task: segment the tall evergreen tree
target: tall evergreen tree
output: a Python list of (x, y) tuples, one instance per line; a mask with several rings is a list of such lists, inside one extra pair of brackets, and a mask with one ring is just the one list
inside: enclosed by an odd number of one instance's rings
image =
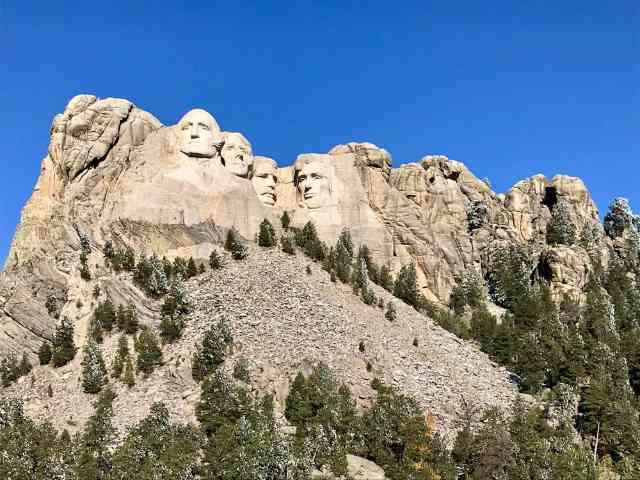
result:
[(94, 394), (99, 392), (108, 381), (107, 373), (104, 360), (99, 345), (92, 340), (90, 338), (83, 350), (82, 371), (82, 386), (84, 392)]
[(52, 360), (54, 367), (60, 367), (66, 364), (74, 358), (77, 351), (74, 341), (74, 327), (67, 317), (63, 317), (60, 323), (56, 327), (53, 341), (52, 356)]
[(412, 263), (407, 265), (402, 266), (396, 278), (394, 285), (393, 294), (408, 304), (416, 308), (420, 307), (420, 299), (421, 295), (418, 293), (417, 286), (416, 271), (415, 264)]
[(564, 201), (560, 201), (553, 207), (551, 219), (547, 227), (547, 242), (551, 244), (560, 245), (573, 245), (576, 241), (576, 228), (572, 221), (571, 214), (568, 204)]
[(40, 365), (48, 365), (51, 361), (52, 356), (52, 352), (51, 347), (49, 342), (45, 340), (42, 344), (38, 352), (38, 356)]
[(281, 223), (282, 227), (285, 231), (289, 229), (290, 223), (290, 218), (288, 212), (285, 210), (282, 215), (281, 218)]
[(115, 378), (121, 378), (124, 369), (128, 361), (130, 361), (129, 343), (126, 335), (122, 334), (119, 338), (115, 357), (113, 361), (112, 368), (112, 376)]
[(222, 266), (222, 262), (220, 257), (216, 250), (212, 250), (211, 254), (209, 258), (209, 264), (211, 269), (214, 270), (220, 269)]
[(258, 236), (258, 245), (262, 247), (267, 247), (267, 248), (275, 246), (277, 242), (275, 231), (271, 223), (265, 218), (261, 223)]
[(162, 352), (160, 348), (156, 337), (152, 330), (148, 328), (144, 328), (140, 333), (135, 343), (135, 347), (137, 354), (137, 370), (142, 372), (146, 375), (151, 374), (157, 365), (160, 365), (162, 361)]
[(202, 344), (194, 354), (192, 362), (192, 377), (197, 381), (201, 381), (218, 367), (223, 362), (228, 350), (234, 341), (230, 330), (225, 320), (221, 319), (216, 325), (212, 325), (203, 337)]
[(107, 479), (112, 467), (112, 458), (111, 445), (115, 439), (116, 431), (112, 424), (113, 415), (113, 402), (115, 395), (108, 386), (100, 394), (95, 404), (95, 412), (89, 419), (83, 433), (77, 438), (76, 457), (74, 468), (77, 478), (86, 479)]
[(335, 272), (338, 279), (344, 283), (348, 283), (350, 279), (354, 252), (354, 248), (349, 231), (345, 229), (341, 233), (335, 247)]

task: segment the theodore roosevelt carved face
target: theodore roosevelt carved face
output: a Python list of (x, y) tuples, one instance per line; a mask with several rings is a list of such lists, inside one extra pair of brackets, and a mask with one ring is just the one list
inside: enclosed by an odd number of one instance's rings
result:
[(267, 157), (255, 156), (254, 160), (252, 182), (257, 195), (262, 203), (269, 206), (273, 206), (276, 201), (276, 193), (275, 188), (278, 180), (277, 173), (277, 163), (272, 159)]
[(209, 158), (213, 157), (216, 153), (216, 146), (220, 139), (220, 129), (215, 119), (206, 111), (199, 109), (193, 109), (183, 116), (179, 123), (181, 146), (180, 150), (185, 154), (192, 157)]
[(294, 177), (294, 181), (303, 205), (310, 209), (319, 208), (330, 204), (332, 188), (332, 168), (329, 163), (318, 158), (310, 157), (299, 159), (296, 163)]
[(254, 160), (251, 145), (248, 141), (242, 134), (234, 132), (224, 132), (223, 137), (224, 143), (221, 151), (222, 163), (234, 174), (243, 178), (249, 178), (253, 167)]

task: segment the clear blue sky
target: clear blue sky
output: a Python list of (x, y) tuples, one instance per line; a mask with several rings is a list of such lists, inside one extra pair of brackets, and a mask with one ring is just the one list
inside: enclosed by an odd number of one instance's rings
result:
[(489, 1), (308, 1), (74, 2), (41, 2), (0, 0), (0, 159), (2, 170), (0, 213), (0, 260), (5, 256), (22, 207), (30, 194), (49, 140), (50, 122), (72, 96), (81, 93), (128, 98), (167, 124), (175, 123), (184, 112), (195, 106), (211, 111), (225, 130), (241, 131), (251, 140), (257, 153), (272, 156), (283, 166), (303, 152), (325, 152), (335, 144), (355, 140), (373, 142), (390, 150), (397, 166), (436, 152), (464, 162), (480, 177), (488, 177), (498, 192), (535, 173), (582, 176), (602, 212), (614, 196), (625, 196), (640, 211), (640, 4), (637, 0)]

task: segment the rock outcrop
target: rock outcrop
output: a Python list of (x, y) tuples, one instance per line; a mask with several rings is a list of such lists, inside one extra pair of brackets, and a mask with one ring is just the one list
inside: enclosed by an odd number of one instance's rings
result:
[[(248, 242), (253, 241), (264, 218), (278, 226), (282, 212), (287, 211), (295, 228), (314, 221), (320, 238), (331, 245), (342, 230), (348, 228), (356, 244), (366, 243), (375, 262), (397, 272), (404, 264), (416, 263), (420, 291), (431, 301), (445, 305), (459, 275), (473, 270), (481, 277), (487, 273), (493, 248), (512, 243), (526, 246), (533, 254), (531, 275), (545, 278), (557, 299), (566, 293), (579, 299), (595, 258), (605, 264), (610, 246), (600, 227), (597, 210), (582, 180), (561, 175), (549, 180), (539, 174), (519, 182), (504, 195), (493, 192), (488, 182), (475, 177), (463, 163), (438, 155), (392, 168), (391, 154), (371, 143), (347, 143), (333, 147), (328, 153), (301, 153), (292, 166), (279, 168), (269, 157), (255, 156), (250, 143), (241, 133), (223, 132), (213, 116), (199, 109), (188, 112), (176, 125), (166, 126), (128, 101), (83, 95), (73, 98), (51, 126), (51, 142), (32, 196), (24, 208), (0, 281), (0, 353), (30, 351), (34, 354), (43, 340), (51, 339), (57, 319), (65, 315), (77, 323), (78, 345), (84, 344), (90, 309), (78, 305), (90, 297), (96, 286), (118, 301), (135, 303), (144, 324), (157, 322), (157, 307), (127, 283), (104, 272), (103, 248), (108, 240), (117, 248), (128, 247), (139, 253), (205, 259), (233, 228)], [(335, 365), (363, 402), (370, 401), (370, 376), (343, 336), (371, 341), (370, 354), (382, 367), (378, 373), (418, 397), (424, 406), (439, 414), (441, 423), (455, 422), (455, 408), (462, 392), (446, 386), (454, 383), (487, 405), (512, 391), (505, 374), (469, 346), (407, 311), (407, 319), (397, 325), (371, 323), (371, 307), (348, 309), (327, 300), (336, 287), (321, 282), (312, 286), (325, 296), (320, 301), (291, 278), (285, 289), (265, 289), (280, 300), (262, 304), (268, 313), (252, 311), (265, 295), (255, 283), (245, 295), (222, 298), (211, 285), (200, 288), (194, 294), (223, 310), (235, 308), (237, 335), (263, 371), (262, 387), (277, 390), (305, 360), (335, 359)], [(549, 245), (545, 234), (558, 202), (564, 205), (581, 241), (569, 246)], [(167, 374), (182, 383), (175, 387), (175, 399), (193, 387), (179, 370)], [(78, 261), (83, 247), (93, 279), (81, 280)], [(264, 330), (283, 334), (276, 342), (255, 334)], [(406, 346), (416, 335), (425, 348), (415, 352)], [(278, 309), (291, 313), (286, 322), (274, 313)], [(71, 370), (53, 381), (63, 382), (75, 375)], [(295, 337), (296, 321), (308, 338)], [(211, 318), (204, 316), (192, 328), (202, 328)], [(271, 271), (262, 271), (262, 283), (272, 279)], [(240, 270), (226, 281), (244, 278)], [(321, 317), (299, 315), (303, 310)], [(338, 333), (335, 344), (326, 343)]]
[[(290, 383), (300, 369), (306, 372), (322, 361), (350, 388), (357, 403), (363, 407), (371, 405), (376, 396), (370, 382), (376, 377), (414, 397), (425, 411), (432, 414), (437, 428), (448, 431), (460, 427), (466, 402), (482, 410), (493, 405), (507, 407), (517, 395), (517, 388), (507, 370), (496, 365), (474, 345), (457, 338), (377, 286), (373, 286), (376, 296), (395, 303), (398, 315), (396, 322), (387, 321), (384, 310), (375, 305), (368, 306), (352, 293), (351, 287), (331, 281), (328, 273), (302, 255), (290, 256), (276, 249), (251, 248), (247, 259), (237, 263), (225, 253), (223, 269), (209, 272), (184, 283), (192, 309), (182, 339), (163, 347), (163, 364), (146, 379), (138, 376), (136, 385), (130, 389), (117, 381), (111, 382), (118, 395), (114, 409), (120, 413), (115, 422), (120, 431), (146, 417), (153, 402), (162, 400), (181, 421), (196, 421), (194, 410), (200, 388), (191, 375), (191, 358), (205, 331), (222, 318), (228, 323), (234, 338), (233, 351), (223, 366), (230, 371), (240, 357), (249, 361), (252, 390), (273, 394), (278, 411), (282, 414)], [(35, 418), (51, 420), (57, 428), (79, 429), (93, 412), (90, 395), (82, 392), (80, 354), (71, 363), (61, 368), (36, 367), (31, 374), (3, 391), (3, 395), (24, 398), (26, 412)], [(135, 301), (141, 322), (157, 327), (160, 321), (160, 302), (147, 298), (131, 281), (131, 273), (116, 274), (103, 266), (95, 269), (94, 282), (103, 286), (99, 298), (92, 297), (91, 289), (83, 284), (69, 291), (69, 303), (65, 313), (74, 320), (78, 345), (83, 343), (91, 314), (97, 302), (110, 297), (117, 303)], [(118, 334), (105, 335), (102, 351), (107, 365), (111, 365), (118, 342)], [(48, 385), (52, 385), (53, 397), (48, 394)], [(311, 266), (311, 274), (306, 273), (306, 264)], [(364, 352), (360, 351), (359, 343), (364, 343)]]

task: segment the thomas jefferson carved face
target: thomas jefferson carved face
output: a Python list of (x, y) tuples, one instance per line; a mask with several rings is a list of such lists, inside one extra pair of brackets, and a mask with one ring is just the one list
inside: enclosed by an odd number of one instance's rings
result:
[(254, 159), (254, 163), (252, 181), (255, 190), (258, 197), (262, 203), (269, 206), (274, 206), (276, 199), (275, 187), (278, 181), (277, 174), (277, 166), (274, 160), (266, 157), (256, 156)]
[(310, 209), (313, 209), (328, 205), (331, 199), (331, 170), (330, 166), (319, 160), (312, 160), (302, 164), (297, 171), (296, 180), (296, 186), (302, 198), (303, 205)]
[(248, 141), (242, 134), (233, 132), (226, 132), (223, 134), (224, 144), (221, 151), (221, 155), (223, 163), (233, 174), (243, 178), (248, 178), (253, 167), (254, 158), (252, 152), (251, 145)]
[(216, 145), (219, 141), (220, 133), (219, 127), (215, 119), (206, 111), (199, 109), (194, 109), (183, 116), (179, 123), (179, 127), (181, 132), (181, 151), (187, 155), (192, 157), (211, 158), (216, 154)]

